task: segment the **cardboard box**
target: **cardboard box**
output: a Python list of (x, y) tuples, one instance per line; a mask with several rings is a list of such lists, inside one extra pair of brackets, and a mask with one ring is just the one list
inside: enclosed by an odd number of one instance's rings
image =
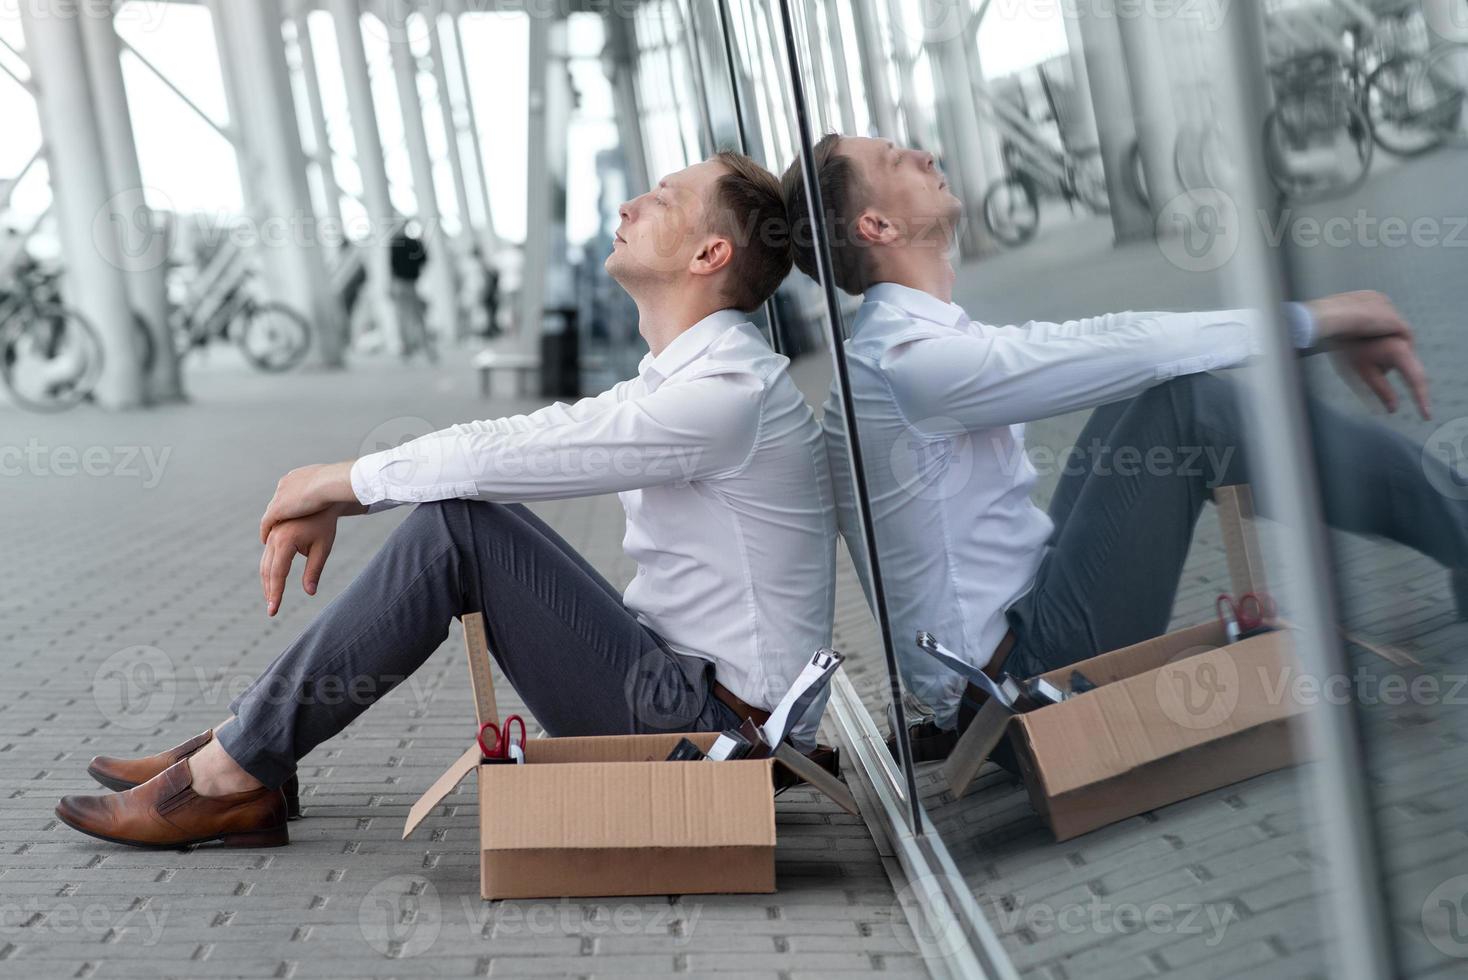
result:
[(1071, 671), (1078, 670), (1098, 686), (1095, 690), (1015, 715), (991, 701), (983, 707), (944, 767), (949, 790), (960, 796), (993, 748), (1007, 735), (1011, 738), (1033, 805), (1061, 841), (1128, 817), (1292, 764), (1299, 759), (1288, 723), (1305, 708), (1291, 697), (1290, 679), (1296, 676), (1288, 646), (1289, 630), (1278, 630), (1228, 645), (1221, 624), (1212, 621), (1075, 663), (1041, 676), (1067, 690)]
[[(679, 740), (685, 736), (707, 752), (720, 733), (530, 739), (524, 764), (484, 764), (466, 721), (466, 740), (472, 744), (411, 807), (403, 833), (405, 839), (470, 771), (478, 773), (481, 894), (484, 899), (644, 895), (774, 891), (776, 835), (772, 768), (778, 763), (788, 765), (853, 813), (856, 807), (841, 783), (786, 746), (773, 758), (718, 762), (664, 762)], [(481, 614), (462, 616), (478, 722), (498, 721), (487, 642)]]

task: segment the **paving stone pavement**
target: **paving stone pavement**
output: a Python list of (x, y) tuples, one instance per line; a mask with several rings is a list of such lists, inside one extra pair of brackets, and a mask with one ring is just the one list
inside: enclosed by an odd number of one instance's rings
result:
[[(84, 772), (93, 754), (143, 754), (173, 745), (223, 719), (231, 696), (256, 675), (367, 560), (407, 509), (344, 522), (316, 598), (299, 590), (299, 563), (278, 617), (266, 618), (258, 580), (258, 518), (278, 477), (294, 465), (351, 457), (457, 421), (524, 410), (535, 404), (479, 402), (467, 368), (432, 370), (369, 360), (344, 373), (259, 376), (218, 354), (188, 374), (194, 404), (136, 412), (28, 416), (0, 404), (0, 442), (9, 474), (0, 478), (0, 661), (7, 678), (0, 704), (0, 976), (169, 977), (726, 975), (794, 978), (842, 975), (926, 976), (867, 827), (811, 792), (788, 791), (778, 804), (778, 894), (484, 903), (478, 898), (477, 809), (470, 784), (448, 798), (408, 841), (399, 839), (408, 807), (473, 735), (459, 625), (418, 673), (301, 762), (304, 819), (290, 824), (291, 846), (282, 849), (143, 851), (92, 840), (56, 821), (51, 808), (66, 793), (104, 792)], [(535, 507), (617, 585), (633, 571), (619, 549), (624, 520), (614, 496)], [(501, 704), (514, 705), (512, 690), (500, 679)]]

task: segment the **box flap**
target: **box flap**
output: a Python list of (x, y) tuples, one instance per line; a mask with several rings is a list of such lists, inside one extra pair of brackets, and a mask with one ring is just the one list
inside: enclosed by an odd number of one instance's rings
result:
[(771, 779), (773, 759), (707, 763), (628, 762), (620, 765), (586, 762), (551, 765), (485, 766), (480, 777), (481, 847), (487, 851), (549, 849), (774, 846), (775, 820)]
[(1280, 720), (1305, 709), (1289, 697), (1284, 685), (1291, 660), (1285, 631), (1263, 634), (1228, 646), (1186, 657), (1106, 685), (1084, 695), (1017, 717), (1048, 796), (1061, 795), (1184, 751), (1257, 726)]
[(481, 755), (478, 743), (471, 745), (419, 798), (410, 809), (401, 838), (406, 839), (427, 814), (470, 772), (474, 770), (479, 763)]

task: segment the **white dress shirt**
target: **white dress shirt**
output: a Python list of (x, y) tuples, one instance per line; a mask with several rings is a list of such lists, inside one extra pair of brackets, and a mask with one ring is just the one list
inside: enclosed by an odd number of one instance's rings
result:
[[(880, 282), (867, 291), (845, 347), (894, 645), (907, 689), (934, 710), (937, 724), (951, 728), (966, 681), (915, 648), (915, 634), (922, 629), (978, 667), (986, 665), (1008, 629), (1004, 613), (1031, 585), (1054, 524), (1030, 498), (1038, 474), (1025, 452), (1024, 423), (1123, 399), (1177, 376), (1235, 366), (1262, 351), (1267, 319), (1258, 311), (1238, 310), (1193, 313), (1125, 312), (1057, 323), (1030, 321), (1014, 327), (976, 323), (958, 306), (909, 287)], [(833, 383), (823, 420), (836, 492), (838, 519), (870, 601), (869, 577), (857, 527), (839, 395)], [(1289, 315), (1296, 346), (1309, 347), (1314, 328), (1306, 309), (1292, 304)]]
[[(830, 643), (834, 600), (836, 524), (824, 442), (812, 411), (787, 374), (788, 358), (774, 353), (743, 313), (728, 309), (711, 314), (674, 338), (657, 356), (645, 354), (634, 377), (571, 405), (558, 402), (529, 414), (461, 423), (357, 460), (350, 471), (355, 496), (372, 510), (397, 504), (465, 497), (511, 502), (586, 496), (616, 491), (627, 517), (623, 548), (638, 566), (624, 594), (624, 603), (639, 621), (657, 631), (674, 651), (713, 661), (718, 680), (744, 702), (767, 710), (773, 708), (817, 649)], [(822, 701), (795, 732), (794, 741), (803, 748), (813, 744)]]

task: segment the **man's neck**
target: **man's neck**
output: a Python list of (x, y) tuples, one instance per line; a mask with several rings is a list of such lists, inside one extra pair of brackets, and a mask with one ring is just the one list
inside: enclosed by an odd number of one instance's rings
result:
[(944, 302), (952, 302), (952, 294), (956, 276), (948, 250), (935, 247), (908, 247), (883, 256), (878, 268), (874, 270), (873, 281), (892, 282), (927, 293)]
[(709, 315), (727, 306), (701, 297), (659, 297), (655, 299), (638, 300), (639, 322), (639, 332), (646, 342), (652, 355), (656, 357), (678, 336)]

